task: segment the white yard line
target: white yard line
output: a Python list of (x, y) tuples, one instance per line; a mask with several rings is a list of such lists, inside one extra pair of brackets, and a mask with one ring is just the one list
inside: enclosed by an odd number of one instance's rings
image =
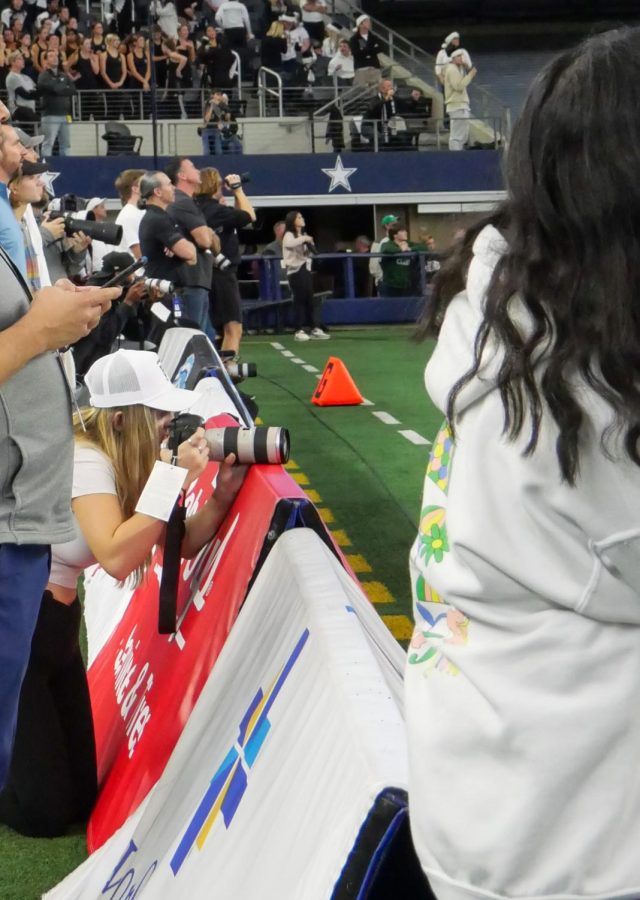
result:
[(431, 441), (428, 440), (421, 435), (416, 432), (412, 430), (399, 430), (398, 433), (407, 439), (407, 440), (416, 445), (430, 445)]
[(400, 425), (400, 421), (388, 413), (383, 411), (375, 411), (371, 414), (385, 424), (390, 425)]

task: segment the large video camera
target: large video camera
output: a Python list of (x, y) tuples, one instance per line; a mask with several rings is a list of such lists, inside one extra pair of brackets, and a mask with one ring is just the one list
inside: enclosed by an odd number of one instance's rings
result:
[[(282, 427), (257, 426), (252, 428), (230, 427), (206, 429), (204, 435), (209, 447), (209, 460), (221, 462), (232, 452), (238, 464), (284, 464), (289, 460), (290, 438), (288, 430)], [(179, 445), (190, 438), (198, 428), (204, 426), (204, 421), (200, 416), (184, 413), (177, 416), (171, 421), (168, 447), (175, 454)]]
[(74, 218), (73, 213), (78, 213), (83, 207), (83, 203), (75, 194), (67, 194), (60, 198), (60, 212), (64, 220), (65, 233), (68, 237), (81, 231), (92, 239), (111, 245), (120, 245), (122, 241), (122, 226), (107, 222), (99, 222), (86, 219)]

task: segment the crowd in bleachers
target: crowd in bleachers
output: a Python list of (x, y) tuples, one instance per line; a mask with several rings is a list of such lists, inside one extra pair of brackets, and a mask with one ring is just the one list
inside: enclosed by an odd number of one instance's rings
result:
[[(342, 17), (332, 22), (325, 0), (266, 0), (257, 7), (234, 0), (156, 0), (149, 5), (133, 0), (117, 0), (99, 7), (102, 20), (91, 16), (74, 0), (10, 0), (0, 14), (4, 30), (0, 39), (0, 89), (5, 91), (13, 119), (31, 133), (48, 131), (39, 125), (43, 116), (73, 116), (78, 120), (111, 121), (148, 118), (151, 110), (151, 88), (155, 80), (156, 113), (159, 118), (203, 118), (203, 152), (219, 153), (242, 152), (242, 144), (235, 119), (246, 114), (246, 100), (240, 101), (238, 83), (256, 84), (258, 71), (262, 66), (277, 74), (285, 91), (285, 113), (305, 103), (313, 110), (337, 92), (355, 87), (369, 102), (364, 117), (380, 124), (369, 126), (369, 135), (363, 134), (362, 146), (368, 149), (413, 145), (411, 134), (397, 134), (396, 126), (406, 132), (402, 120), (430, 116), (429, 98), (414, 89), (410, 97), (389, 96), (382, 78), (385, 73), (380, 41), (372, 32), (370, 19), (364, 13), (351, 22)], [(47, 152), (55, 145), (62, 155), (69, 151), (68, 133), (62, 120)], [(379, 142), (370, 132), (378, 130)]]

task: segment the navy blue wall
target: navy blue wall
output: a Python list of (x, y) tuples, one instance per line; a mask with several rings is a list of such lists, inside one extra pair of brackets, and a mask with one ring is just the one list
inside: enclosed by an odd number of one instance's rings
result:
[[(358, 170), (350, 176), (352, 194), (412, 194), (429, 192), (495, 191), (503, 188), (500, 152), (486, 150), (460, 153), (439, 152), (403, 153), (346, 153), (341, 156), (343, 167)], [(278, 155), (209, 157), (192, 157), (198, 166), (213, 165), (223, 173), (249, 171), (252, 179), (247, 191), (252, 197), (271, 196), (329, 195), (330, 179), (321, 169), (335, 167), (336, 154), (305, 154), (285, 156)], [(115, 197), (114, 179), (125, 168), (153, 168), (152, 157), (98, 157), (50, 158), (50, 169), (61, 173), (55, 183), (56, 195), (72, 192), (84, 197), (100, 196)], [(347, 202), (350, 195), (343, 187), (337, 187), (330, 196), (344, 195)]]

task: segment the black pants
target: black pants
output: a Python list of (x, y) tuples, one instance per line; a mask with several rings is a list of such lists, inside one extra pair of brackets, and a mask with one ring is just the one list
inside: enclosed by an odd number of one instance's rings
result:
[(70, 824), (86, 821), (95, 802), (97, 790), (96, 752), (88, 686), (79, 644), (81, 609), (79, 599), (69, 606), (55, 601), (49, 592), (45, 590), (31, 648), (31, 655), (21, 692), (14, 750), (7, 784), (0, 794), (0, 821), (23, 834), (34, 837), (52, 837), (63, 835)]
[(321, 328), (321, 300), (314, 297), (312, 275), (305, 265), (296, 272), (290, 273), (288, 277), (293, 299), (294, 313), (294, 326), (297, 331), (306, 326)]

